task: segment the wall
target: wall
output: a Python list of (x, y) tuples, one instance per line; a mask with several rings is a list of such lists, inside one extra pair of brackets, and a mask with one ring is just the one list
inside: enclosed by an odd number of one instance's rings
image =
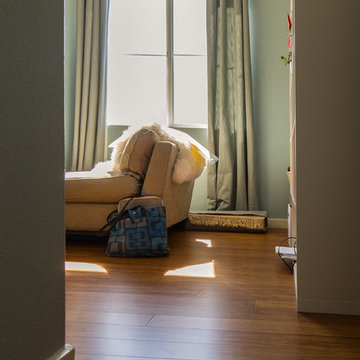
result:
[(287, 204), (289, 200), (289, 185), (287, 179), (286, 172), (289, 165), (289, 71), (280, 60), (281, 55), (287, 56), (287, 41), (288, 31), (286, 15), (290, 7), (289, 0), (249, 0), (250, 12), (250, 30), (252, 63), (253, 85), (254, 123), (256, 163), (258, 174), (260, 205), (261, 210), (267, 210), (269, 218), (287, 218)]
[(298, 265), (297, 272), (298, 294), (298, 311), (322, 312), (360, 315), (360, 289), (359, 266), (360, 243), (359, 238), (359, 207), (360, 191), (359, 184), (360, 124), (359, 89), (360, 79), (359, 58), (360, 54), (359, 27), (360, 1), (356, 0), (303, 0), (295, 2), (296, 22), (296, 115), (297, 128), (296, 145), (297, 169), (297, 209)]
[(0, 0), (0, 41), (1, 45), (0, 68), (0, 117), (1, 121), (0, 142), (0, 160), (1, 164), (0, 183), (1, 200), (0, 205), (0, 335), (0, 358), (8, 360), (44, 360), (64, 347), (64, 325), (65, 321), (64, 302), (64, 244), (63, 141), (64, 137), (63, 124), (64, 115), (63, 76), (63, 1), (32, 0), (16, 1)]

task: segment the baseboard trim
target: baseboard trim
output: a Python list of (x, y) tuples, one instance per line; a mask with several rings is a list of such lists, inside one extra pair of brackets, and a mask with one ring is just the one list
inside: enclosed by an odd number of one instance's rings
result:
[(75, 358), (75, 349), (69, 344), (65, 344), (65, 346), (47, 359), (48, 360), (74, 360)]
[(278, 218), (268, 218), (267, 223), (269, 229), (287, 229), (288, 227), (288, 219)]
[(339, 314), (340, 315), (360, 315), (360, 302), (342, 301), (333, 301), (313, 299), (303, 299), (298, 297), (297, 302), (297, 312), (312, 313)]

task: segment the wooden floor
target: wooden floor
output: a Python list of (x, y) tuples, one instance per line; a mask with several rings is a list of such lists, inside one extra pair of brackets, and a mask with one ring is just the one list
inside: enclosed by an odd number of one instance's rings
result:
[[(111, 258), (104, 256), (105, 242), (73, 239), (67, 241), (67, 261), (97, 264), (103, 267), (108, 273), (66, 271), (66, 294), (67, 316), (66, 341), (75, 347), (76, 360), (102, 360), (197, 359), (220, 359), (360, 359), (360, 317), (299, 314), (296, 310), (293, 276), (274, 252), (274, 246), (287, 236), (284, 231), (272, 231), (267, 234), (247, 234), (180, 231), (169, 233), (170, 256), (165, 258), (130, 259)], [(205, 265), (186, 269), (189, 273), (198, 271), (198, 277), (180, 276), (164, 276), (165, 272), (201, 264)]]

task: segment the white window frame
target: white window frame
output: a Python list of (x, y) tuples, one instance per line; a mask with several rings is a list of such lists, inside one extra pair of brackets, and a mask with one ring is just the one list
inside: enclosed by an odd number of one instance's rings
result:
[[(174, 49), (174, 21), (173, 4), (173, 0), (166, 0), (166, 19), (167, 53), (167, 110), (168, 124), (170, 127), (187, 128), (207, 128), (208, 126), (206, 122), (205, 124), (199, 123), (193, 123), (189, 124), (175, 123), (174, 114)], [(181, 55), (184, 56), (201, 56), (193, 54), (194, 55), (188, 54), (190, 55)]]
[(166, 24), (167, 54), (166, 52), (167, 60), (167, 117), (169, 126), (175, 126), (174, 121), (174, 63), (173, 59), (174, 37), (174, 28), (173, 24), (174, 20), (173, 13), (173, 0), (166, 0)]
[[(207, 123), (190, 123), (186, 124), (179, 122), (175, 123), (174, 114), (174, 46), (174, 17), (173, 10), (174, 12), (173, 0), (166, 0), (166, 78), (166, 106), (167, 124), (169, 127), (180, 128), (207, 128)], [(185, 54), (181, 55), (177, 54), (176, 56), (202, 56), (204, 55), (189, 54)], [(142, 56), (142, 54), (127, 54), (133, 56)], [(122, 124), (118, 124), (119, 126)]]

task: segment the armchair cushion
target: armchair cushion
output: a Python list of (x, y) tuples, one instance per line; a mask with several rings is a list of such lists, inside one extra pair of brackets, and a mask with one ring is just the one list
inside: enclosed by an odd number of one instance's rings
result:
[(183, 220), (188, 216), (194, 180), (181, 184), (177, 184), (172, 181), (172, 172), (178, 153), (178, 148), (174, 143), (166, 141), (158, 141), (153, 148), (144, 181), (138, 181), (134, 176), (126, 175), (101, 177), (102, 173), (106, 174), (106, 170), (70, 173), (66, 174), (65, 188), (66, 210), (66, 229), (73, 231), (98, 231), (106, 222), (107, 215), (117, 208), (119, 200), (136, 195), (146, 196), (151, 195), (159, 196), (166, 207), (166, 221), (168, 227), (173, 225)]
[(120, 176), (97, 178), (67, 178), (65, 182), (65, 197), (66, 203), (117, 203), (120, 199), (139, 194), (141, 190), (141, 183), (133, 177), (128, 175), (120, 175)]

